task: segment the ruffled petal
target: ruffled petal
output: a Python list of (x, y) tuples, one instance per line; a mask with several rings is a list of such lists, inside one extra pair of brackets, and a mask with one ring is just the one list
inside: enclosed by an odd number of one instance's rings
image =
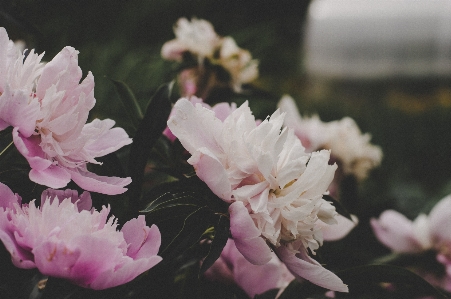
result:
[(16, 90), (14, 91), (10, 90), (9, 85), (6, 85), (4, 91), (0, 97), (0, 119), (4, 124), (1, 129), (3, 129), (10, 125), (10, 126), (17, 127), (19, 132), (25, 137), (30, 137), (35, 130), (36, 122), (40, 107), (38, 101), (33, 100), (29, 103), (29, 95), (21, 90)]

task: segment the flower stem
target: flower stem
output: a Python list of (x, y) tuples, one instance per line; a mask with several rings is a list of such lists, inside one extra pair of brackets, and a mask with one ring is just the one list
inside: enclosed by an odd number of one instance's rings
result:
[(13, 143), (13, 141), (11, 141), (0, 153), (0, 157)]

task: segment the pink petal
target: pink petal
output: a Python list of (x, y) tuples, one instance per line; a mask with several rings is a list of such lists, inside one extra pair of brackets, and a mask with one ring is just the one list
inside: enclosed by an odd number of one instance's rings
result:
[(83, 192), (79, 197), (77, 191), (69, 189), (63, 190), (45, 189), (41, 195), (41, 207), (44, 203), (48, 199), (52, 201), (56, 196), (60, 202), (67, 198), (71, 198), (71, 203), (77, 203), (78, 211), (87, 210), (91, 210), (92, 206), (92, 200), (89, 192)]
[(128, 189), (123, 187), (131, 183), (131, 178), (110, 177), (106, 176), (99, 176), (91, 172), (79, 169), (66, 169), (70, 174), (73, 181), (79, 186), (85, 190), (110, 195), (115, 195), (124, 193)]
[[(82, 72), (78, 65), (78, 51), (71, 47), (65, 47), (49, 62), (46, 64), (38, 81), (36, 89), (36, 93), (40, 100), (44, 98), (46, 90), (50, 88), (54, 84), (58, 82), (58, 91), (63, 90), (71, 90), (77, 87), (82, 76)], [(63, 78), (59, 77), (63, 74), (67, 74)]]
[(52, 163), (50, 160), (46, 159), (45, 154), (42, 150), (40, 146), (40, 137), (35, 135), (28, 137), (30, 138), (25, 138), (19, 131), (18, 133), (18, 128), (14, 128), (12, 134), (13, 132), (13, 140), (16, 147), (21, 154), (26, 158), (29, 163), (31, 168), (40, 171), (47, 169)]
[(34, 257), (29, 251), (24, 249), (18, 244), (14, 235), (16, 228), (13, 223), (10, 222), (8, 212), (0, 208), (0, 239), (3, 243), (6, 249), (11, 255), (11, 259), (14, 265), (19, 268), (28, 269), (35, 268)]
[(5, 208), (3, 209), (9, 208), (13, 209), (13, 204), (16, 203), (21, 204), (21, 197), (17, 194), (13, 193), (11, 189), (9, 187), (2, 183), (0, 183), (0, 208)]
[[(81, 252), (80, 248), (71, 249), (63, 242), (57, 242), (47, 241), (42, 243), (41, 243), (32, 250), (36, 261), (36, 265), (41, 273), (47, 275), (64, 278), (68, 278), (73, 277), (72, 269), (79, 259)], [(85, 279), (92, 279), (89, 272), (88, 272)], [(81, 280), (82, 275), (78, 274), (77, 280)]]
[[(40, 109), (39, 102), (34, 100), (29, 102), (29, 95), (20, 90), (11, 91), (7, 84), (4, 91), (0, 96), (0, 118), (2, 123), (17, 127), (18, 129), (24, 137), (28, 137), (32, 135), (35, 129), (37, 117)], [(2, 130), (7, 126), (3, 125)]]
[(387, 210), (382, 213), (378, 219), (371, 219), (371, 225), (376, 236), (380, 242), (395, 252), (415, 253), (423, 250), (416, 240), (413, 230), (413, 223), (403, 215), (393, 210)]
[(114, 269), (109, 269), (99, 274), (90, 284), (90, 288), (96, 290), (100, 290), (113, 287), (124, 284), (134, 279), (139, 275), (153, 267), (163, 259), (159, 256), (150, 256), (152, 257), (133, 260), (127, 261), (123, 266), (116, 270)]
[(276, 249), (276, 253), (281, 260), (294, 275), (299, 278), (303, 278), (319, 286), (333, 291), (348, 292), (348, 288), (338, 276), (323, 267), (316, 261), (310, 258), (306, 253), (304, 248), (300, 248), (301, 252), (296, 255), (295, 253), (289, 250), (284, 245)]
[(41, 171), (35, 169), (31, 169), (29, 176), (30, 180), (39, 184), (47, 186), (53, 188), (62, 188), (66, 186), (70, 181), (71, 177), (69, 173), (63, 168), (53, 165)]
[(150, 229), (146, 224), (144, 215), (139, 215), (138, 218), (131, 219), (130, 221), (126, 222), (121, 230), (123, 232), (124, 238), (126, 242), (129, 246), (127, 251), (127, 255), (134, 259), (137, 259), (154, 255), (157, 255), (159, 248), (161, 244), (161, 236), (158, 227), (153, 224)]
[(451, 230), (451, 196), (447, 196), (438, 202), (431, 211), (429, 215), (429, 224), (430, 232), (431, 236), (437, 240), (444, 241), (448, 242), (451, 241), (451, 237), (449, 233)]
[(182, 98), (176, 102), (173, 108), (174, 113), (168, 121), (168, 126), (172, 132), (180, 141), (185, 149), (193, 155), (201, 148), (207, 148), (216, 156), (222, 153), (222, 150), (216, 139), (217, 137), (221, 135), (223, 126), (222, 121), (215, 117), (215, 113), (207, 108), (203, 107), (199, 104), (193, 105), (187, 98)]
[(324, 226), (321, 230), (323, 235), (323, 239), (326, 241), (335, 241), (344, 238), (358, 223), (358, 219), (357, 217), (353, 215), (351, 216), (353, 220), (354, 221), (352, 221), (345, 217), (341, 215), (337, 215), (339, 216), (335, 216), (335, 218), (338, 222), (337, 224), (327, 225)]
[(257, 265), (262, 265), (268, 263), (272, 257), (272, 253), (269, 247), (261, 236), (261, 232), (256, 227), (246, 208), (242, 202), (238, 201), (233, 203), (229, 206), (230, 220), (230, 230), (234, 241), (237, 248), (250, 263)]
[(90, 123), (85, 125), (83, 128), (82, 134), (87, 133), (91, 129), (103, 130), (104, 132), (96, 136), (95, 140), (91, 143), (84, 147), (87, 152), (94, 157), (101, 157), (108, 154), (113, 152), (126, 145), (132, 143), (132, 140), (125, 131), (124, 129), (118, 127), (112, 128), (115, 123), (113, 120), (107, 119), (103, 120), (95, 119)]
[(232, 188), (226, 171), (223, 164), (206, 148), (201, 148), (198, 152), (193, 155), (188, 161), (195, 168), (197, 176), (208, 185), (212, 192), (225, 201), (230, 203), (232, 192)]

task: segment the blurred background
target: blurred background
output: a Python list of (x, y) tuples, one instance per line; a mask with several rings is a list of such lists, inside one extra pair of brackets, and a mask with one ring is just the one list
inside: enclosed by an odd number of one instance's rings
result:
[[(5, 27), (11, 39), (24, 41), (28, 48), (36, 48), (38, 53), (45, 52), (44, 60), (49, 60), (65, 46), (70, 45), (80, 51), (79, 63), (85, 75), (91, 70), (96, 80), (95, 94), (97, 102), (91, 117), (116, 119), (118, 125), (127, 129), (129, 125), (122, 105), (110, 79), (121, 80), (127, 83), (135, 93), (143, 109), (159, 85), (172, 80), (177, 73), (172, 63), (162, 60), (160, 52), (163, 43), (174, 38), (173, 26), (180, 17), (196, 17), (210, 21), (219, 35), (233, 37), (241, 48), (248, 49), (260, 63), (260, 77), (252, 84), (263, 93), (250, 96), (250, 104), (257, 117), (262, 118), (273, 112), (282, 94), (289, 94), (296, 99), (301, 113), (305, 115), (318, 114), (323, 121), (331, 121), (347, 116), (354, 118), (362, 131), (372, 133), (372, 143), (383, 147), (384, 157), (382, 164), (359, 189), (358, 201), (353, 201), (348, 209), (360, 217), (362, 228), (353, 234), (368, 234), (367, 220), (388, 208), (393, 208), (413, 219), (419, 212), (428, 212), (437, 201), (451, 192), (451, 4), (446, 0), (427, 1), (411, 0), (386, 1), (382, 0), (245, 1), (231, 0), (96, 0), (1, 0), (0, 5), (0, 26)], [(361, 252), (355, 263), (366, 259)], [(373, 246), (373, 241), (359, 246)]]

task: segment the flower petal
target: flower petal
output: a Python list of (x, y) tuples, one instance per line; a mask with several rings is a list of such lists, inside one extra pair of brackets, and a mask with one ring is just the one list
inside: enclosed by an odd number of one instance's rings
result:
[(371, 225), (376, 236), (380, 242), (395, 252), (414, 253), (422, 251), (422, 249), (415, 237), (413, 229), (413, 223), (403, 215), (393, 210), (387, 210), (382, 213), (378, 219), (371, 219)]
[(310, 258), (307, 254), (305, 248), (301, 248), (298, 254), (289, 250), (284, 245), (276, 249), (277, 255), (292, 273), (294, 275), (299, 278), (303, 278), (319, 286), (330, 290), (342, 292), (348, 292), (348, 288), (338, 276), (323, 267), (316, 261)]
[(268, 263), (272, 257), (272, 253), (269, 247), (261, 236), (261, 232), (256, 227), (246, 208), (242, 202), (236, 201), (229, 206), (230, 220), (230, 230), (234, 241), (237, 248), (250, 263), (257, 265), (262, 265)]
[(29, 176), (30, 180), (36, 183), (47, 186), (53, 188), (62, 188), (66, 186), (70, 182), (71, 176), (66, 170), (60, 167), (53, 165), (43, 170), (31, 169)]
[(123, 187), (131, 183), (131, 177), (124, 178), (116, 177), (100, 176), (88, 171), (83, 170), (79, 169), (67, 169), (73, 181), (79, 186), (84, 189), (88, 191), (101, 193), (109, 195), (115, 195), (124, 193), (128, 189)]
[(338, 223), (336, 224), (329, 225), (325, 225), (321, 230), (323, 235), (323, 239), (327, 241), (333, 241), (341, 239), (345, 237), (358, 223), (358, 219), (354, 214), (350, 217), (354, 220), (352, 221), (345, 217), (341, 215), (338, 215), (334, 217), (336, 219)]

